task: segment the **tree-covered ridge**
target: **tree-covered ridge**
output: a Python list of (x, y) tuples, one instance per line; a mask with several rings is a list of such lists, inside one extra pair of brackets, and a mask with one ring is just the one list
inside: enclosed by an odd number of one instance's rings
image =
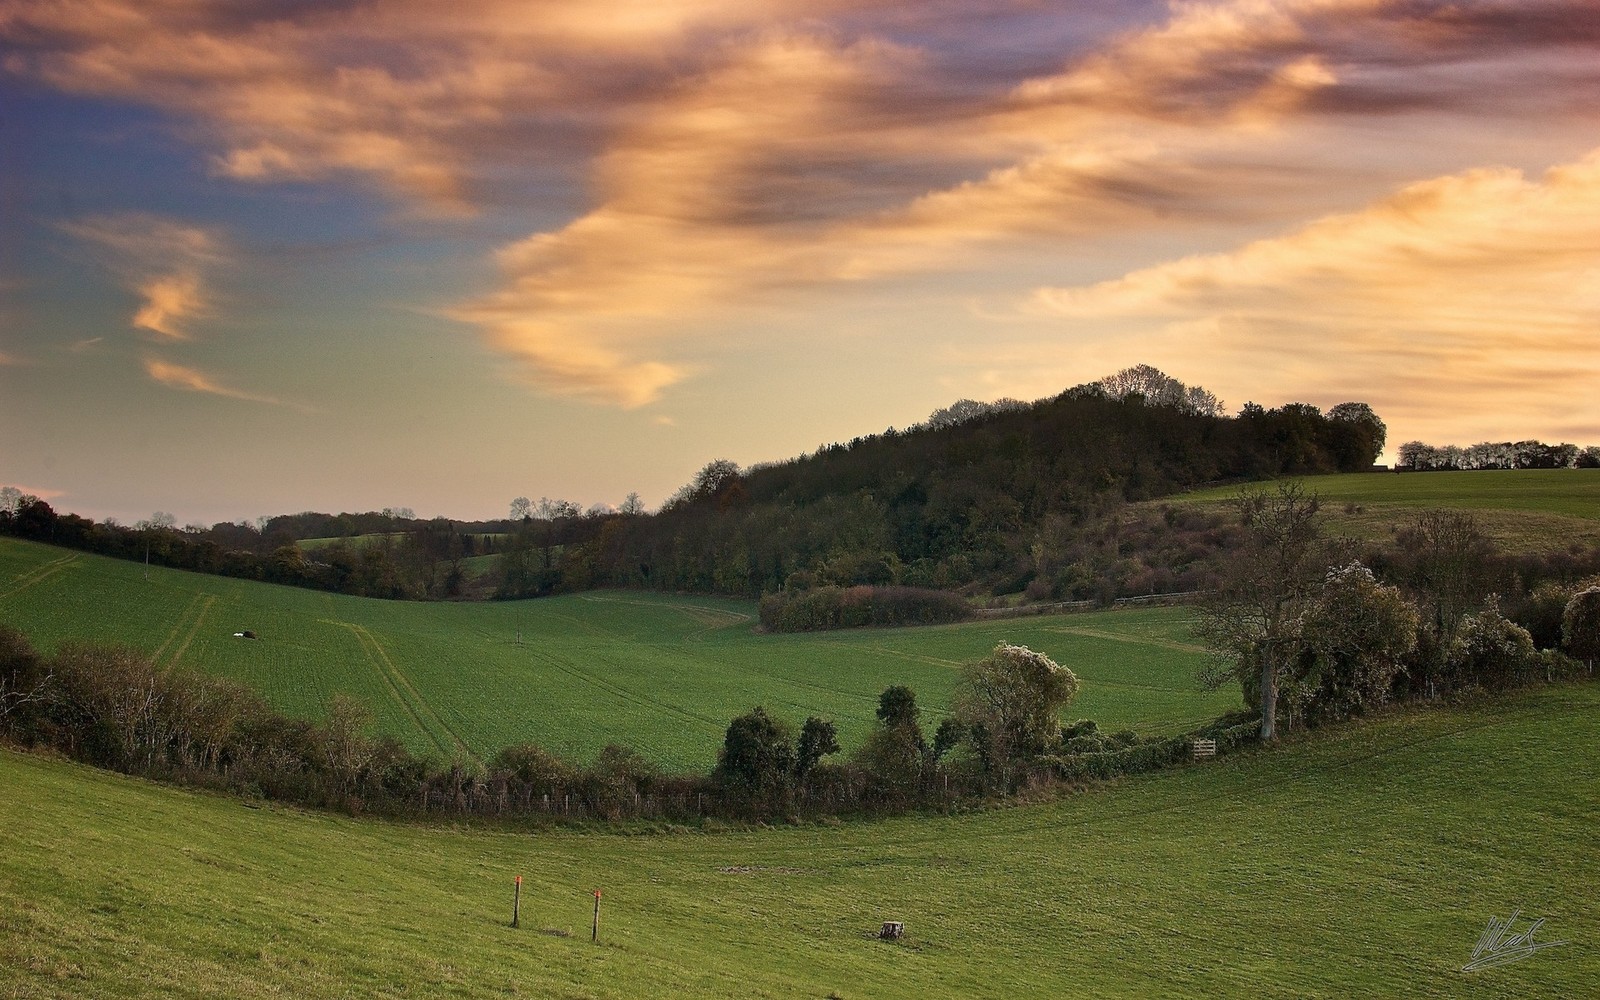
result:
[(1221, 416), (1214, 396), (1175, 384), (1157, 403), (1136, 391), (1114, 392), (1098, 382), (1029, 404), (971, 407), (956, 421), (941, 410), (926, 424), (822, 447), (810, 455), (744, 470), (727, 461), (711, 462), (655, 516), (610, 521), (568, 567), (573, 582), (758, 595), (789, 587), (883, 585), (1016, 591), (1045, 576), (1050, 596), (1078, 596), (1074, 588), (1097, 574), (1081, 556), (1085, 539), (1120, 530), (1109, 522), (1128, 503), (1170, 495), (1210, 482), (1369, 469), (1384, 445), (1384, 424), (1365, 403), (1344, 403), (1326, 413), (1301, 402), (1270, 410), (1248, 403), (1236, 417)]
[[(1231, 418), (1213, 394), (1142, 365), (1033, 403), (957, 401), (916, 426), (820, 447), (815, 453), (746, 469), (724, 460), (710, 462), (652, 516), (632, 496), (621, 510), (518, 498), (505, 521), (418, 520), (404, 509), (365, 514), (302, 514), (181, 529), (156, 519), (130, 527), (58, 513), (37, 497), (10, 496), (0, 507), (0, 533), (168, 566), (375, 597), (421, 599), (519, 598), (609, 585), (754, 596), (815, 586), (898, 586), (1030, 595), (1039, 598), (1078, 599), (1190, 589), (1204, 584), (1203, 550), (1216, 548), (1211, 524), (1122, 522), (1124, 505), (1216, 482), (1367, 469), (1384, 447), (1385, 425), (1364, 403), (1344, 403), (1325, 413), (1303, 402), (1268, 410), (1250, 402)], [(498, 557), (487, 579), (467, 561), (488, 553)], [(1149, 551), (1130, 563), (1127, 543), (1142, 536)], [(296, 543), (308, 537), (338, 539), (311, 550)]]

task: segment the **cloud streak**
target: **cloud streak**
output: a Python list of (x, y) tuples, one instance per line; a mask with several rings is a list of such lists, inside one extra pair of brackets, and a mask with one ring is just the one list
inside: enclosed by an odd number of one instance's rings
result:
[(221, 237), (214, 231), (141, 212), (91, 217), (62, 224), (62, 229), (92, 248), (101, 260), (142, 301), (130, 319), (130, 325), (145, 335), (164, 343), (190, 340), (192, 322), (212, 314), (212, 296), (206, 284), (209, 273), (229, 262), (229, 253)]
[(165, 387), (249, 402), (288, 407), (309, 413), (308, 408), (297, 404), (289, 403), (272, 396), (241, 390), (195, 368), (168, 362), (148, 355), (143, 362), (144, 370), (151, 380)]

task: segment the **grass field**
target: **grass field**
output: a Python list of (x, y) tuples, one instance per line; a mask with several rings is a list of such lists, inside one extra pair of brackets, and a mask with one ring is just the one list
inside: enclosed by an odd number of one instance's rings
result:
[[(1465, 709), (1390, 717), (1264, 751), (1132, 780), (1054, 803), (961, 816), (738, 833), (635, 836), (590, 831), (523, 833), (421, 828), (297, 812), (165, 788), (63, 762), (0, 751), (0, 802), (11, 804), (0, 827), (0, 996), (11, 997), (669, 997), (1395, 997), (1590, 997), (1600, 982), (1600, 897), (1596, 897), (1594, 833), (1600, 812), (1600, 686), (1555, 687)], [(1489, 920), (1517, 912), (1519, 932), (1542, 917), (1536, 942), (1566, 942), (1494, 969), (1462, 971)], [(524, 876), (522, 930), (508, 928), (512, 875)], [(869, 939), (883, 919), (904, 920), (908, 938), (893, 944)], [(601, 943), (590, 944), (591, 889), (603, 889)]]
[[(1487, 532), (1507, 547), (1541, 551), (1566, 548), (1575, 542), (1600, 545), (1600, 468), (1552, 470), (1486, 471), (1389, 474), (1348, 474), (1306, 477), (1298, 481), (1319, 495), (1333, 530), (1368, 539), (1387, 535), (1395, 524), (1409, 523), (1421, 509), (1444, 508), (1471, 511)], [(1222, 505), (1239, 494), (1238, 485), (1193, 492), (1162, 502)]]
[[(757, 704), (797, 724), (812, 713), (835, 719), (847, 751), (863, 739), (873, 721), (878, 695), (890, 683), (912, 686), (931, 724), (949, 700), (960, 663), (983, 656), (1001, 639), (1032, 646), (1072, 668), (1083, 680), (1083, 693), (1066, 714), (1149, 733), (1178, 731), (1237, 706), (1238, 692), (1200, 692), (1192, 677), (1204, 654), (1190, 642), (1185, 609), (1160, 609), (1032, 618), (944, 627), (772, 636), (754, 634), (754, 604), (709, 598), (614, 592), (508, 603), (432, 604), (378, 601), (186, 573), (126, 562), (0, 538), (0, 620), (18, 626), (47, 651), (67, 639), (126, 643), (151, 653), (162, 665), (178, 664), (237, 677), (260, 689), (279, 709), (318, 718), (335, 692), (350, 692), (373, 706), (381, 729), (436, 757), (486, 757), (513, 742), (534, 741), (575, 759), (589, 761), (607, 741), (627, 742), (667, 768), (709, 769), (729, 719)], [(232, 637), (247, 628), (261, 637), (255, 642)]]

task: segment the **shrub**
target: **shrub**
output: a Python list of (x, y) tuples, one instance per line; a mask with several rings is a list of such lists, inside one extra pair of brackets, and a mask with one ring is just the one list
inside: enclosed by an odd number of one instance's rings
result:
[(533, 744), (522, 743), (503, 748), (491, 763), (491, 770), (504, 773), (507, 777), (530, 787), (533, 795), (556, 794), (558, 789), (566, 789), (574, 783), (575, 773), (572, 766), (543, 748)]
[(1586, 663), (1589, 672), (1593, 672), (1595, 659), (1600, 658), (1600, 587), (1590, 587), (1574, 595), (1564, 608), (1562, 618), (1562, 647), (1569, 655)]
[(751, 712), (733, 719), (728, 726), (713, 777), (735, 808), (751, 813), (771, 814), (781, 812), (786, 805), (790, 790), (790, 777), (794, 768), (795, 754), (787, 727), (758, 705)]
[(863, 626), (894, 626), (943, 623), (965, 620), (972, 613), (969, 605), (959, 595), (924, 588), (857, 585), (849, 587), (825, 586), (803, 591), (787, 591), (765, 595), (758, 606), (762, 628), (776, 632), (820, 631)]
[(1500, 614), (1497, 602), (1492, 597), (1481, 612), (1464, 617), (1457, 637), (1449, 651), (1448, 667), (1458, 684), (1480, 684), (1489, 688), (1502, 688), (1531, 679), (1537, 668), (1536, 651), (1528, 631)]
[(1053, 747), (1060, 739), (1059, 711), (1074, 699), (1080, 686), (1075, 675), (1046, 656), (1025, 647), (1000, 642), (989, 656), (963, 667), (956, 696), (954, 715), (965, 725), (975, 748), (1003, 783), (1009, 784), (1017, 767)]

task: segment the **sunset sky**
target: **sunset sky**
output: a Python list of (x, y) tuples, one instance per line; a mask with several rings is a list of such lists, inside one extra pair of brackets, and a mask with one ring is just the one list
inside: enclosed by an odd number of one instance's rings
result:
[(751, 465), (914, 422), (959, 398), (1037, 398), (1142, 362), (1214, 391), (1227, 405), (1368, 401), (1388, 423), (1390, 448), (1417, 437), (1438, 444), (1529, 438), (1600, 445), (1600, 0), (1224, 0), (1220, 2), (873, 2), (869, 0), (0, 0), (0, 482), (49, 498), (58, 509), (127, 521), (170, 510), (182, 525), (297, 511), (413, 507), (420, 516), (500, 517), (516, 495), (616, 504), (636, 490), (652, 508), (714, 457)]

